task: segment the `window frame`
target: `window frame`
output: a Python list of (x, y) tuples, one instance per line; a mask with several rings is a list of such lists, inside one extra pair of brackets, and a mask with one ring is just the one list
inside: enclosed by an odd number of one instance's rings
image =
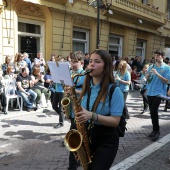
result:
[[(137, 50), (142, 50), (142, 56), (139, 57), (142, 57), (142, 62), (145, 58), (146, 60), (146, 45), (147, 41), (146, 40), (137, 38), (136, 47), (136, 56), (137, 54)], [(143, 43), (142, 47), (138, 47), (137, 45), (139, 40)]]
[(108, 46), (109, 44), (109, 52), (110, 50), (110, 46), (114, 47), (118, 47), (118, 57), (122, 57), (123, 45), (123, 36), (116, 35), (114, 34), (110, 34), (109, 37), (109, 41), (110, 39), (110, 37), (115, 38), (119, 38), (119, 44), (110, 43), (110, 41), (109, 42)]
[[(85, 29), (78, 28), (74, 27), (73, 29), (73, 33), (74, 31), (81, 32), (82, 32), (86, 34), (86, 39), (85, 40), (81, 39), (74, 38), (73, 36), (72, 41), (73, 46), (72, 47), (72, 51), (75, 52), (74, 49), (74, 42), (77, 42), (84, 43), (84, 47), (85, 51), (81, 51), (84, 53), (88, 53), (89, 51), (89, 30)], [(79, 49), (78, 51), (80, 51)]]

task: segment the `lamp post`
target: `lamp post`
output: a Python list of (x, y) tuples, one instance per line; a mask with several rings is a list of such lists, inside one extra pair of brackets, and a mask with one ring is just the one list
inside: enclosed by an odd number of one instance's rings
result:
[(100, 43), (100, 36), (99, 38), (100, 34), (99, 32), (100, 30), (100, 10), (104, 11), (107, 10), (105, 11), (110, 11), (110, 8), (112, 4), (112, 0), (92, 0), (90, 3), (89, 0), (87, 0), (88, 5), (93, 6), (95, 8), (97, 8), (97, 33), (96, 38), (97, 36), (96, 41), (96, 49), (99, 49)]
[(99, 49), (100, 44), (100, 40), (99, 36), (100, 32), (99, 34), (100, 26), (100, 0), (97, 0), (97, 32), (96, 45), (96, 49)]

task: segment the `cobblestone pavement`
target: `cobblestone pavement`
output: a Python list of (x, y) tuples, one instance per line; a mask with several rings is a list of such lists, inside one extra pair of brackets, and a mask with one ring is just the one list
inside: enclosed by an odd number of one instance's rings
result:
[[(51, 108), (47, 108), (51, 111), (43, 113), (43, 108), (35, 112), (28, 113), (24, 111), (20, 112), (16, 110), (11, 112), (7, 115), (0, 114), (0, 170), (66, 170), (68, 166), (68, 158), (69, 152), (63, 147), (62, 142), (66, 132), (68, 132), (70, 124), (68, 121), (65, 121), (64, 127), (57, 129), (52, 128), (58, 121), (58, 116)], [(147, 138), (147, 136), (152, 130), (151, 122), (149, 113), (141, 115), (140, 113), (142, 108), (142, 99), (139, 95), (139, 91), (135, 91), (129, 93), (127, 104), (131, 118), (128, 121), (127, 126), (128, 130), (124, 138), (120, 138), (120, 143), (118, 152), (112, 168), (114, 170), (116, 170), (116, 165), (154, 143)], [(127, 169), (131, 170), (166, 170), (170, 169), (170, 160), (168, 159), (170, 156), (170, 141), (162, 147), (146, 157), (145, 157), (139, 161), (136, 160), (136, 164), (135, 164)], [(163, 112), (164, 103), (162, 103), (160, 109), (160, 121), (161, 133), (160, 138), (161, 138), (169, 134), (170, 130), (170, 110), (167, 112)], [(77, 170), (83, 170), (80, 166)], [(124, 168), (119, 169), (124, 170)]]

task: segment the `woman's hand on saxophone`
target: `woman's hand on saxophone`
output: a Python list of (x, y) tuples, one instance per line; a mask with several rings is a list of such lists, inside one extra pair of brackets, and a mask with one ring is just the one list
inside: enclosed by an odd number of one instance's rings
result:
[(92, 118), (92, 112), (85, 110), (87, 109), (82, 108), (82, 111), (75, 113), (75, 117), (77, 122), (79, 123), (83, 123)]

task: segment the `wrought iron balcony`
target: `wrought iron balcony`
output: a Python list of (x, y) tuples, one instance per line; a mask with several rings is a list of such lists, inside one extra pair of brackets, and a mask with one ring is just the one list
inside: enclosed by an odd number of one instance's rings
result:
[(131, 16), (135, 16), (139, 18), (141, 18), (150, 22), (157, 22), (157, 24), (164, 24), (164, 14), (159, 11), (158, 8), (155, 8), (155, 9), (148, 5), (143, 4), (135, 1), (136, 0), (113, 0), (112, 6), (111, 8), (115, 14), (116, 16), (116, 11), (119, 14), (123, 13), (126, 14), (126, 17)]

